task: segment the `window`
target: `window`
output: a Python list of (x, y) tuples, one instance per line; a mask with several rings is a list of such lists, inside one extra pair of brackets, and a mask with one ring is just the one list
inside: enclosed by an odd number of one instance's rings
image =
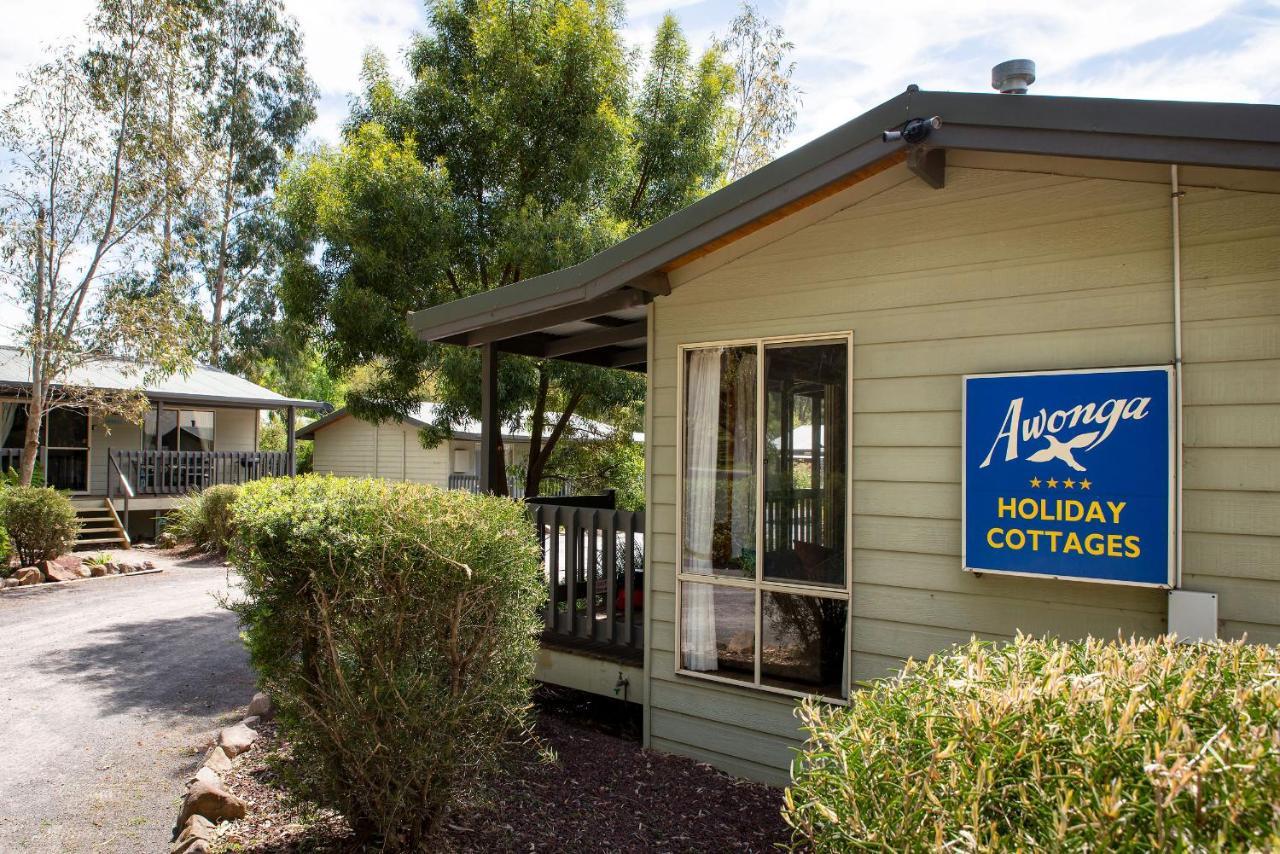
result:
[(85, 410), (57, 408), (47, 413), (45, 426), (45, 478), (47, 483), (57, 488), (79, 492), (88, 491), (89, 417)]
[(473, 472), (472, 457), (472, 449), (469, 447), (455, 447), (453, 451), (453, 464), (452, 469), (454, 473), (470, 474)]
[(794, 694), (817, 694), (830, 698), (847, 698), (849, 599), (848, 533), (849, 377), (850, 340), (848, 335), (810, 340), (771, 340), (681, 348), (682, 402), (679, 604), (679, 672)]
[[(159, 449), (173, 451), (214, 451), (215, 417), (214, 411), (165, 409), (159, 413), (160, 437)], [(145, 414), (142, 435), (142, 447), (146, 450), (157, 449), (156, 436), (157, 411), (153, 409)]]

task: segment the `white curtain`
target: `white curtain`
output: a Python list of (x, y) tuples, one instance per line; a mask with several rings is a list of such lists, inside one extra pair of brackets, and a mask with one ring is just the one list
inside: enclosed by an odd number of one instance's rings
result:
[(14, 402), (0, 403), (0, 445), (6, 440), (11, 430), (17, 414), (18, 408), (21, 404)]
[[(683, 515), (683, 570), (687, 573), (710, 575), (712, 571), (712, 537), (715, 512), (720, 384), (722, 348), (709, 348), (692, 352), (689, 359), (686, 389), (685, 457)], [(718, 665), (715, 630), (714, 590), (710, 584), (685, 583), (682, 593), (682, 657), (684, 669), (698, 671), (716, 670)]]

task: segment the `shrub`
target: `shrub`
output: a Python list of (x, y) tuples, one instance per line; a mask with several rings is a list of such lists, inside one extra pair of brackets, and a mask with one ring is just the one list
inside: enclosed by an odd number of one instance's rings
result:
[(198, 493), (186, 497), (168, 515), (165, 530), (173, 534), (177, 539), (217, 553), (225, 553), (228, 548), (233, 529), (232, 507), (239, 493), (240, 487), (230, 484), (222, 484), (209, 487)]
[(50, 560), (67, 551), (74, 545), (79, 526), (75, 510), (68, 497), (63, 493), (48, 487), (11, 487), (5, 489), (0, 511), (11, 542), (23, 565), (30, 565), (42, 560)]
[(509, 500), (415, 484), (311, 475), (247, 483), (236, 503), (231, 558), (243, 577), (244, 600), (235, 606), (263, 686), (278, 704), (280, 727), (294, 749), (290, 782), (308, 799), (343, 812), (359, 836), (390, 851), (423, 850), (449, 805), (468, 795), (497, 764), (505, 738), (523, 723), (529, 705), (539, 607), (544, 595), (536, 538), (524, 507)]
[[(12, 553), (11, 543), (6, 529), (0, 524), (0, 578), (8, 577), (11, 573), (10, 561)], [(0, 494), (0, 502), (4, 499)]]
[(948, 850), (1037, 849), (1076, 851), (1113, 850), (1277, 850), (1280, 835), (1280, 649), (1237, 642), (1180, 645), (1171, 640), (1069, 643), (1023, 637), (1000, 647), (977, 642), (915, 665), (854, 695), (846, 709), (805, 701), (800, 713), (811, 739), (794, 763), (784, 813), (799, 843), (821, 850)]

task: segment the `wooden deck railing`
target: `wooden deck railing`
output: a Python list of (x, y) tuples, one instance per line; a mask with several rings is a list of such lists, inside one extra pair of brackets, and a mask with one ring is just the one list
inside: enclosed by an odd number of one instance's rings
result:
[[(563, 497), (571, 494), (572, 486), (566, 479), (557, 477), (543, 477), (539, 497)], [(448, 478), (448, 488), (463, 490), (474, 493), (480, 492), (480, 479), (478, 475), (458, 473), (451, 473)], [(508, 496), (519, 500), (524, 499), (524, 482), (522, 478), (509, 477), (508, 482)]]
[(216, 484), (237, 484), (266, 477), (289, 475), (288, 452), (258, 451), (199, 451), (111, 450), (110, 456), (115, 468), (108, 480), (109, 497), (114, 497), (122, 482), (129, 484), (134, 495), (171, 495), (195, 492)]
[(544, 639), (612, 648), (632, 657), (643, 653), (643, 559), (645, 522), (643, 512), (535, 503), (530, 504), (542, 547), (549, 594), (544, 611)]
[(766, 553), (790, 548), (794, 541), (801, 541), (825, 544), (827, 535), (824, 517), (824, 502), (820, 493), (812, 489), (798, 489), (790, 491), (766, 494), (764, 504), (764, 546)]

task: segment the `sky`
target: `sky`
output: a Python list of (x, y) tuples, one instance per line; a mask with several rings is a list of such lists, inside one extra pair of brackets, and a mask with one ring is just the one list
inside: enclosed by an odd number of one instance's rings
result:
[[(760, 13), (783, 28), (794, 45), (795, 79), (803, 95), (796, 128), (783, 149), (792, 149), (851, 119), (915, 83), (928, 90), (990, 91), (990, 67), (1001, 60), (1026, 57), (1036, 61), (1038, 78), (1031, 95), (1074, 95), (1280, 104), (1280, 0), (1026, 0), (1020, 4), (1002, 0), (759, 0)], [(369, 47), (379, 48), (401, 69), (405, 47), (427, 25), (422, 0), (283, 0), (303, 31), (309, 69), (319, 89), (318, 119), (309, 133), (313, 144), (334, 143), (359, 79), (362, 56)], [(5, 26), (0, 31), (0, 101), (7, 100), (22, 69), (42, 60), (51, 45), (75, 38), (95, 6), (94, 0), (3, 0)], [(635, 49), (646, 47), (664, 13), (676, 14), (693, 46), (704, 48), (715, 34), (724, 32), (738, 7), (738, 0), (629, 0), (625, 38)], [(13, 326), (0, 317), (0, 344)], [(0, 301), (2, 313), (14, 309)]]
[[(990, 92), (990, 66), (1007, 58), (1026, 57), (1036, 61), (1038, 77), (1031, 94), (1074, 95), (1280, 103), (1280, 0), (1066, 0), (1014, 3), (1003, 0), (913, 0), (909, 2), (871, 2), (867, 0), (761, 0), (759, 9), (794, 41), (795, 78), (804, 95), (797, 127), (786, 147), (796, 147), (917, 83), (926, 89)], [(335, 142), (358, 78), (363, 51), (378, 46), (399, 68), (405, 45), (427, 24), (421, 0), (284, 0), (303, 30), (310, 71), (320, 89), (319, 118), (312, 130), (313, 142)], [(40, 60), (49, 45), (75, 36), (94, 6), (93, 0), (47, 0), (39, 4), (4, 0), (6, 25), (0, 32), (0, 96), (8, 93), (22, 68)], [(625, 38), (635, 47), (645, 47), (664, 13), (676, 14), (692, 44), (704, 47), (715, 33), (723, 33), (737, 8), (737, 0), (630, 0)]]

